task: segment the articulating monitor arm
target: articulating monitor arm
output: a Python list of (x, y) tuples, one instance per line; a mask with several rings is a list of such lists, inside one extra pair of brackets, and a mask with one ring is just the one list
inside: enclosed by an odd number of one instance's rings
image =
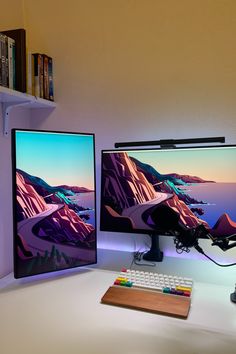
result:
[(170, 207), (166, 205), (158, 205), (152, 213), (151, 217), (155, 225), (160, 232), (159, 233), (169, 234), (173, 236), (177, 252), (180, 253), (184, 251), (189, 252), (191, 247), (193, 247), (206, 256), (201, 248), (198, 243), (198, 240), (202, 238), (208, 238), (212, 241), (212, 245), (220, 247), (224, 251), (236, 247), (236, 242), (231, 242), (231, 238), (236, 237), (236, 234), (228, 236), (214, 237), (206, 228), (203, 224), (190, 228), (180, 223), (180, 215)]
[[(220, 237), (213, 237), (205, 227), (205, 226), (201, 224), (196, 227), (192, 228), (188, 228), (179, 222), (181, 216), (171, 208), (166, 205), (159, 205), (154, 211), (151, 216), (151, 217), (157, 228), (163, 232), (174, 236), (174, 240), (177, 252), (180, 253), (184, 251), (189, 252), (191, 247), (193, 247), (200, 253), (217, 265), (222, 267), (226, 267), (236, 265), (236, 263), (226, 264), (220, 264), (207, 255), (205, 253), (198, 243), (198, 240), (202, 237), (211, 239), (213, 246), (218, 246), (224, 251), (236, 247), (236, 242), (230, 243), (232, 237), (236, 237), (235, 234), (230, 236)], [(234, 303), (236, 303), (236, 285), (235, 287), (235, 291), (230, 294), (230, 300)]]
[(198, 250), (199, 249), (195, 247), (200, 245), (198, 245), (198, 240), (202, 238), (208, 238), (212, 241), (213, 241), (211, 245), (213, 246), (217, 246), (224, 251), (226, 251), (232, 248), (236, 247), (236, 241), (232, 242), (231, 238), (235, 238), (236, 234), (228, 236), (218, 237), (213, 237), (209, 231), (201, 224), (195, 228), (189, 229), (182, 227), (183, 232), (178, 232), (174, 234), (175, 238), (175, 243), (177, 251), (178, 250), (186, 251), (188, 252), (189, 251), (189, 247), (194, 247)]
[(212, 246), (216, 245), (222, 249), (224, 251), (225, 251), (232, 248), (236, 247), (236, 241), (230, 243), (231, 240), (230, 239), (234, 237), (236, 237), (236, 234), (232, 235), (224, 238), (222, 237), (218, 238), (213, 240)]

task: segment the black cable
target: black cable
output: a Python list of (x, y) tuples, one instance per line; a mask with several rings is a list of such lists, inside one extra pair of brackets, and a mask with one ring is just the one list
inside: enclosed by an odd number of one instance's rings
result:
[(133, 258), (133, 262), (131, 262), (137, 265), (145, 266), (149, 266), (154, 267), (156, 266), (156, 263), (154, 262), (147, 261), (147, 263), (144, 263), (142, 258), (143, 256), (146, 252), (141, 252), (137, 251), (136, 253), (135, 251)]
[(155, 267), (156, 265), (156, 263), (154, 262), (147, 261), (147, 263), (144, 263), (143, 260), (143, 255), (147, 252), (145, 251), (138, 251), (134, 252), (132, 264), (134, 263), (135, 264), (141, 266), (148, 266)]
[(221, 264), (217, 262), (207, 255), (205, 253), (201, 247), (198, 245), (196, 245), (194, 246), (197, 251), (202, 254), (211, 261), (215, 264), (221, 267), (227, 267), (236, 265), (236, 263), (226, 264)]

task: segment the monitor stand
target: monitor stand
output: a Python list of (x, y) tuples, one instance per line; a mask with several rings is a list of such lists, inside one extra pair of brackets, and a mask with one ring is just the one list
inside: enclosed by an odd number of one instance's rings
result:
[(151, 237), (151, 246), (150, 250), (143, 255), (143, 260), (151, 261), (156, 262), (162, 262), (163, 258), (163, 252), (160, 250), (159, 245), (159, 235), (155, 233), (152, 233), (148, 235)]
[(231, 292), (230, 298), (232, 302), (236, 303), (236, 283), (235, 285), (235, 290), (232, 294)]

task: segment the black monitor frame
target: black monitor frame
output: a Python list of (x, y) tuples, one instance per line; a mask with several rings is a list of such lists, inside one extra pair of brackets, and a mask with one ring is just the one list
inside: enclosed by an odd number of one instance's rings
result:
[[(219, 145), (221, 144), (205, 145), (193, 145), (183, 146), (181, 145), (192, 143), (190, 144), (196, 143), (197, 144), (204, 142), (204, 139), (209, 143), (215, 142), (224, 143), (226, 138), (221, 137), (217, 138), (191, 139), (169, 140), (161, 140), (157, 142), (160, 147), (147, 147), (150, 145), (156, 145), (156, 142), (141, 142), (119, 143), (115, 143), (116, 149), (105, 149), (100, 152), (103, 157), (103, 153), (110, 152), (117, 152), (117, 153), (125, 151), (125, 152), (134, 151), (142, 149), (143, 151), (148, 150), (166, 150), (173, 149), (177, 150), (184, 149), (200, 149), (219, 148), (236, 147), (236, 144), (227, 144)], [(167, 232), (163, 233), (163, 232), (154, 231), (143, 229), (135, 229), (130, 231), (118, 229), (115, 231), (105, 227), (102, 222), (102, 209), (101, 207), (100, 220), (100, 231), (114, 232), (136, 234), (148, 234), (151, 238), (151, 247), (149, 251), (144, 255), (143, 259), (150, 261), (154, 261), (158, 262), (162, 261), (163, 257), (163, 253), (159, 247), (159, 236), (169, 236), (174, 237), (171, 233)], [(103, 170), (102, 168), (101, 181), (101, 191), (103, 188)], [(207, 235), (201, 234), (200, 238), (204, 239), (208, 239)], [(101, 196), (101, 206), (102, 204), (102, 194)], [(180, 144), (181, 146), (176, 146), (176, 144)], [(234, 236), (231, 240), (235, 240)], [(130, 147), (135, 146), (134, 149)], [(162, 144), (165, 141), (166, 144)], [(129, 148), (125, 148), (126, 145)], [(139, 148), (136, 147), (139, 146)], [(102, 167), (102, 161), (101, 164)]]
[[(97, 263), (97, 221), (96, 212), (97, 208), (96, 193), (96, 174), (95, 161), (96, 157), (95, 144), (95, 134), (93, 133), (62, 131), (48, 130), (26, 129), (12, 129), (11, 134), (11, 141), (12, 163), (12, 190), (13, 222), (13, 248), (14, 270), (14, 278), (22, 278), (32, 276), (37, 276), (41, 274), (48, 273), (52, 273), (58, 271), (69, 270), (67, 269), (77, 268)], [(24, 274), (22, 275), (18, 267), (18, 262), (17, 249), (19, 245), (19, 241), (17, 237), (18, 233), (17, 222), (17, 207), (16, 198), (17, 194), (16, 185), (16, 168), (17, 170), (16, 161), (16, 132), (24, 132), (41, 133), (64, 134), (86, 136), (91, 136), (93, 144), (93, 170), (94, 192), (94, 211), (95, 209), (94, 218), (94, 237), (92, 251), (92, 258), (84, 262), (84, 261), (78, 264), (75, 263), (68, 266), (61, 267), (57, 269), (49, 269), (39, 272), (40, 273)], [(37, 156), (34, 157), (37, 159)]]

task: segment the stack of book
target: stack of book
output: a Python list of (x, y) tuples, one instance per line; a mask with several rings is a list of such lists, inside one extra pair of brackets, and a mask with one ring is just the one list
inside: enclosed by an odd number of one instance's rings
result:
[[(20, 29), (9, 30), (5, 31), (1, 31), (1, 85), (14, 89), (21, 92), (26, 92), (26, 33), (25, 29), (20, 28)], [(11, 44), (13, 47), (11, 50)]]
[(51, 57), (45, 54), (35, 53), (28, 53), (26, 56), (26, 30), (21, 28), (19, 29), (9, 30), (0, 32), (0, 86), (2, 86), (25, 93), (26, 92), (32, 95), (52, 101), (54, 101), (53, 70), (53, 61)]
[(52, 101), (54, 101), (54, 96), (53, 75), (53, 61), (51, 57), (45, 54), (35, 53), (28, 53), (27, 72), (27, 92), (32, 95)]
[(16, 61), (15, 50), (15, 40), (12, 38), (2, 33), (0, 33), (0, 86), (3, 86), (12, 89), (16, 89), (16, 64), (15, 59)]

